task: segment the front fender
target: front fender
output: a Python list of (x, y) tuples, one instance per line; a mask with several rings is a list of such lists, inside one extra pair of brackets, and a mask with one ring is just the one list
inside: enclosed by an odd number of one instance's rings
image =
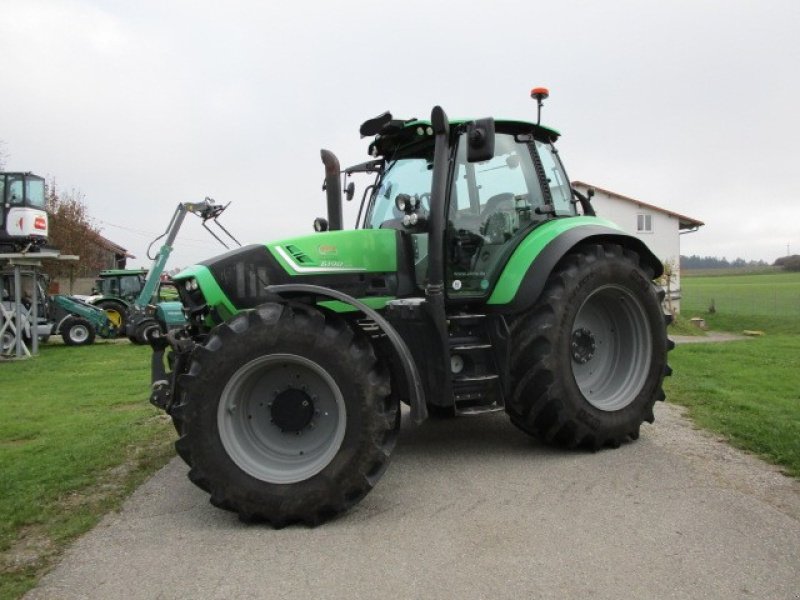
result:
[(400, 335), (391, 324), (376, 311), (353, 297), (334, 289), (308, 284), (284, 284), (267, 286), (266, 290), (277, 295), (288, 294), (302, 294), (327, 297), (343, 302), (352, 306), (374, 321), (391, 342), (401, 362), (407, 380), (410, 398), (411, 415), (414, 422), (418, 424), (425, 420), (428, 415), (424, 391), (422, 387), (421, 380), (410, 350)]
[(624, 232), (610, 221), (591, 217), (577, 217), (554, 222), (550, 228), (534, 230), (517, 248), (511, 256), (487, 303), (501, 313), (519, 313), (531, 307), (538, 299), (548, 278), (561, 259), (579, 244), (590, 243), (615, 243), (638, 253), (644, 265), (652, 269), (654, 279), (663, 274), (663, 264), (640, 239)]

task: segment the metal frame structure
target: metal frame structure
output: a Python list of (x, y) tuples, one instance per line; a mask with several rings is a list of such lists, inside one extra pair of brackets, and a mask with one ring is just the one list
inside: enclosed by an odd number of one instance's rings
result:
[[(23, 277), (30, 277), (35, 287), (43, 259), (50, 259), (72, 261), (77, 261), (79, 257), (74, 255), (62, 255), (57, 252), (38, 252), (36, 253), (14, 253), (0, 254), (0, 272), (12, 275), (14, 283), (14, 291), (13, 298), (3, 299), (0, 303), (0, 340), (7, 333), (13, 334), (13, 341), (8, 350), (13, 350), (2, 354), (2, 357), (29, 358), (38, 354), (39, 344), (37, 327), (38, 323), (38, 302), (36, 298), (34, 287), (34, 298), (29, 309), (22, 303), (22, 285)], [(30, 349), (24, 339), (24, 334), (27, 329), (30, 339)], [(0, 353), (4, 352), (0, 347)]]

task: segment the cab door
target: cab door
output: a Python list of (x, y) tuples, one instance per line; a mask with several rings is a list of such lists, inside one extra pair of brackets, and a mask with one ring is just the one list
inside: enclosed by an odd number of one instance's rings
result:
[(511, 134), (497, 133), (495, 139), (495, 152), (493, 158), (485, 162), (471, 163), (467, 162), (466, 143), (460, 142), (457, 150), (450, 193), (445, 247), (446, 283), (449, 300), (483, 299), (490, 293), (510, 253), (524, 234), (536, 224), (545, 220), (547, 215), (538, 214), (535, 208), (544, 206), (545, 199), (535, 165), (533, 142)]

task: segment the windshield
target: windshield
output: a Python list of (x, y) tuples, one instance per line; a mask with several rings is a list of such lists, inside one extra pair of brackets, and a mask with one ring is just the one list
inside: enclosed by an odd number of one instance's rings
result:
[(379, 228), (383, 223), (395, 219), (402, 218), (402, 214), (395, 208), (395, 200), (399, 194), (406, 194), (419, 197), (422, 210), (427, 213), (429, 206), (429, 201), (432, 179), (432, 162), (426, 158), (401, 158), (388, 163), (374, 196), (372, 204), (366, 218), (365, 228)]

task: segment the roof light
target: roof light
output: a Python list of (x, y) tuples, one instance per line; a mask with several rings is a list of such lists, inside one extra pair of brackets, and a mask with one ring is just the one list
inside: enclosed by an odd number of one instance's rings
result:
[(536, 87), (531, 90), (531, 97), (537, 101), (537, 125), (541, 124), (540, 123), (541, 112), (543, 101), (549, 97), (549, 89), (542, 87)]

